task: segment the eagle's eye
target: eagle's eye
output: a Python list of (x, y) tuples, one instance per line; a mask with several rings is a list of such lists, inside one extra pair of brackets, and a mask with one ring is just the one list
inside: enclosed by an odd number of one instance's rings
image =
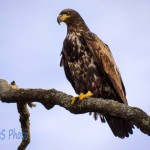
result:
[(69, 13), (71, 12), (67, 11), (64, 13), (68, 16), (71, 14)]

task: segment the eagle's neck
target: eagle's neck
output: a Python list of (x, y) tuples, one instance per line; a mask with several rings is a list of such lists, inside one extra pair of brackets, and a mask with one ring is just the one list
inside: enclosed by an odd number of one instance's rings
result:
[(67, 34), (78, 33), (80, 33), (81, 35), (81, 33), (89, 31), (89, 29), (82, 18), (79, 19), (74, 21), (73, 19), (71, 22), (67, 23)]

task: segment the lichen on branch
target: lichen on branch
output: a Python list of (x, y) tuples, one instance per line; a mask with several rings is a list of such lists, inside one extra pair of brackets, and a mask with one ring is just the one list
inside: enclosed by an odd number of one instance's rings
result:
[(25, 103), (38, 102), (42, 104), (48, 110), (52, 108), (56, 105), (58, 105), (64, 108), (74, 114), (80, 114), (90, 112), (99, 112), (103, 114), (107, 114), (113, 116), (119, 117), (129, 121), (138, 128), (144, 133), (150, 136), (150, 116), (145, 113), (144, 111), (139, 108), (128, 106), (124, 104), (119, 103), (113, 100), (104, 99), (100, 98), (89, 98), (83, 101), (78, 101), (73, 105), (71, 105), (71, 98), (72, 96), (56, 90), (54, 89), (48, 89), (50, 90), (44, 89), (22, 89), (24, 88), (14, 89), (7, 81), (3, 80), (0, 80), (0, 98), (2, 102), (11, 103)]

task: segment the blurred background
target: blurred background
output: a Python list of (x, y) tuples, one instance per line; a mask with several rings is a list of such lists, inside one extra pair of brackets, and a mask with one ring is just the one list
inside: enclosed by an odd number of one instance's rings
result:
[[(126, 88), (129, 105), (141, 108), (150, 115), (150, 90), (149, 86), (150, 80), (150, 8), (150, 0), (119, 0), (90, 0), (54, 0), (56, 1), (48, 0), (0, 0), (0, 78), (5, 79), (9, 82), (15, 80), (20, 88), (39, 88), (48, 89), (53, 88), (72, 95), (76, 95), (73, 89), (65, 76), (63, 69), (59, 67), (60, 59), (60, 54), (62, 47), (63, 41), (66, 35), (66, 25), (62, 23), (60, 27), (56, 20), (59, 13), (66, 8), (72, 8), (79, 12), (91, 30), (99, 36), (105, 43), (109, 45), (120, 71)], [(145, 135), (136, 128), (133, 135), (123, 140), (115, 137), (114, 136), (107, 124), (103, 124), (99, 121), (94, 121), (94, 119), (87, 114), (79, 115), (74, 115), (59, 106), (55, 106), (52, 110), (46, 110), (42, 105), (37, 103), (37, 107), (29, 110), (31, 114), (30, 120), (31, 126), (31, 142), (27, 150), (76, 150), (98, 150), (102, 149), (111, 150), (113, 149), (118, 150), (137, 149), (135, 150), (149, 149), (150, 145), (150, 137)], [(19, 120), (19, 115), (16, 108), (16, 104), (10, 104), (0, 103), (0, 149), (16, 150), (22, 139), (19, 136), (21, 132)]]

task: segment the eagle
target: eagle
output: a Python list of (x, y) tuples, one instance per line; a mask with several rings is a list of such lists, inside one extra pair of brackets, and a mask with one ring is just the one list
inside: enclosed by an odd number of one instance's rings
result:
[[(75, 91), (78, 95), (79, 100), (82, 100), (86, 98), (91, 96), (94, 98), (112, 99), (115, 101), (128, 105), (126, 97), (126, 93), (124, 85), (119, 71), (111, 52), (109, 48), (96, 34), (92, 33), (88, 27), (83, 19), (78, 12), (72, 9), (65, 9), (61, 11), (57, 19), (58, 23), (64, 22), (67, 26), (67, 34), (65, 40), (64, 38), (63, 47), (61, 53), (61, 57), (60, 66), (63, 66), (66, 77), (71, 84)], [(107, 122), (111, 129), (114, 135), (121, 138), (129, 137), (129, 134), (133, 134), (133, 129), (134, 127), (132, 123), (121, 118), (108, 115), (101, 114), (98, 112), (93, 112), (96, 121), (99, 116), (102, 122)], [(72, 99), (72, 105), (75, 101), (75, 98)]]

